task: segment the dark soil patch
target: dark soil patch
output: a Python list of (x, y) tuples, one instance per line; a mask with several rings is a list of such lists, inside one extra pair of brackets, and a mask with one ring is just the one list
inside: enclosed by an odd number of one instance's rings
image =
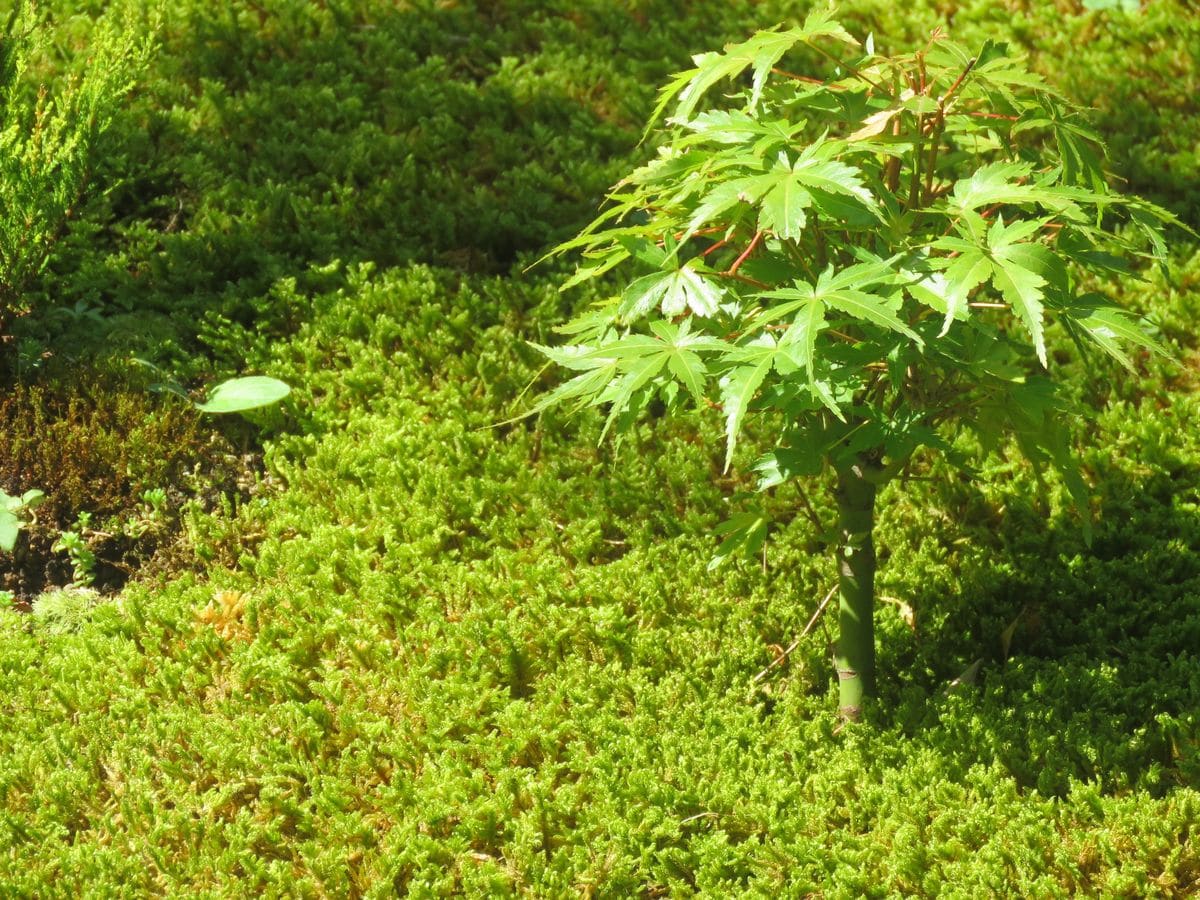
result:
[(45, 493), (45, 502), (32, 513), (12, 555), (0, 551), (0, 590), (11, 592), (19, 601), (73, 581), (75, 574), (69, 553), (55, 546), (64, 531), (75, 531), (94, 555), (93, 586), (101, 591), (118, 591), (134, 573), (148, 569), (159, 573), (188, 567), (192, 557), (179, 546), (183, 510), (197, 506), (206, 510), (245, 500), (257, 485), (262, 455), (250, 448), (243, 422), (201, 416), (177, 399), (149, 392), (146, 377), (114, 365), (45, 373), (0, 387), (0, 486), (12, 496), (36, 487)]

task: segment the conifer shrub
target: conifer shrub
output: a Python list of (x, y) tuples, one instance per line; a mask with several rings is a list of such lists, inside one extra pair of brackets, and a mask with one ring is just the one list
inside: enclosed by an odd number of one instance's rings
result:
[(48, 37), (33, 3), (18, 0), (7, 13), (0, 36), (0, 327), (7, 327), (15, 316), (29, 311), (29, 298), (24, 289), (46, 266), (52, 247), (82, 199), (94, 166), (96, 149), (149, 54), (149, 40), (126, 21), (106, 20), (94, 31), (84, 72), (69, 80), (64, 89), (53, 93), (28, 81), (31, 60), (47, 49)]

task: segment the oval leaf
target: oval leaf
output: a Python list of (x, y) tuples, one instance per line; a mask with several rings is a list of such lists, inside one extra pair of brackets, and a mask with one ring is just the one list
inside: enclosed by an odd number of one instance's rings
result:
[(251, 376), (227, 380), (217, 385), (211, 392), (206, 402), (194, 405), (199, 411), (210, 413), (225, 413), (240, 412), (272, 404), (281, 400), (290, 393), (290, 386), (277, 379), (263, 376)]

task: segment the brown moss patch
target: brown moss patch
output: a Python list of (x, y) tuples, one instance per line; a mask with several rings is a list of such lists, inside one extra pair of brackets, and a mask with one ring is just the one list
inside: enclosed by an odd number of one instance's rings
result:
[[(187, 556), (178, 549), (181, 509), (191, 502), (211, 509), (223, 499), (241, 499), (253, 481), (258, 454), (239, 452), (229, 434), (241, 424), (201, 416), (177, 398), (151, 393), (146, 377), (115, 365), (40, 374), (36, 379), (0, 386), (0, 487), (13, 494), (37, 487), (47, 496), (22, 533), (13, 555), (0, 553), (0, 588), (25, 598), (73, 579), (72, 565), (67, 553), (52, 549), (63, 529), (76, 529), (80, 512), (88, 515), (88, 525), (81, 532), (96, 557), (94, 586), (103, 591), (119, 589), (131, 574), (164, 555), (176, 569)], [(147, 491), (160, 491), (157, 509), (146, 500)]]

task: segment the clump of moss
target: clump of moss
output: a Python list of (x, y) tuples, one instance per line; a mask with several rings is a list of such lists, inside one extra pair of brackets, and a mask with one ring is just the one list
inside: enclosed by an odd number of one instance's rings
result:
[(87, 622), (99, 597), (98, 593), (93, 589), (70, 586), (45, 592), (37, 597), (32, 604), (32, 615), (37, 627), (48, 634), (66, 634), (78, 631), (81, 626)]

